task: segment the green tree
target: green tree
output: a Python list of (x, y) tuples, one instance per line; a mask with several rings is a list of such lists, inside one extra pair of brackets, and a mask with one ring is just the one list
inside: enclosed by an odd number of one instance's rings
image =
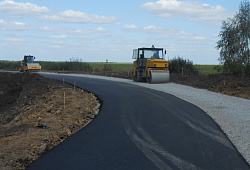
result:
[(240, 5), (239, 12), (236, 13), (233, 18), (229, 18), (226, 20), (222, 21), (222, 29), (219, 35), (221, 38), (217, 43), (216, 49), (220, 49), (220, 56), (219, 61), (220, 59), (221, 64), (223, 64), (223, 72), (226, 73), (237, 75), (246, 75), (250, 76), (250, 61), (249, 56), (250, 52), (249, 49), (250, 27), (250, 2), (246, 0), (243, 0)]

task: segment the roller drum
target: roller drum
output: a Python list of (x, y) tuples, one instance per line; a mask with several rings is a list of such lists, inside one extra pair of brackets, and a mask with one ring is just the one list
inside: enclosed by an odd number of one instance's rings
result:
[(159, 83), (165, 83), (169, 82), (170, 76), (169, 72), (163, 71), (151, 71), (150, 83), (152, 84)]

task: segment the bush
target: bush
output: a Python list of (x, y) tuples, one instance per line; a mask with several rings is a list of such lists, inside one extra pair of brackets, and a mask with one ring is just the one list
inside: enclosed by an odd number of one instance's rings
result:
[(188, 60), (183, 60), (185, 59), (178, 57), (176, 57), (168, 62), (170, 63), (169, 68), (170, 73), (182, 73), (182, 67), (184, 72), (186, 74), (198, 74), (198, 72), (197, 68), (194, 67), (193, 62)]

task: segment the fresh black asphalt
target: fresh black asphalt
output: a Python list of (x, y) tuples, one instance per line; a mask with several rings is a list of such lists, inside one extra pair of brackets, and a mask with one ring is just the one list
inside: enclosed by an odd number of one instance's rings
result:
[(82, 169), (87, 170), (98, 169), (127, 169), (132, 170), (147, 169), (151, 170), (156, 169), (212, 169), (210, 170), (250, 169), (249, 165), (245, 161), (218, 126), (204, 111), (195, 106), (172, 95), (165, 93), (130, 84), (99, 79), (61, 75), (52, 75), (48, 74), (46, 77), (60, 80), (64, 79), (68, 83), (72, 84), (76, 81), (77, 86), (95, 94), (102, 100), (102, 106), (101, 110), (91, 123), (50, 151), (42, 156), (27, 168), (31, 170), (45, 170)]

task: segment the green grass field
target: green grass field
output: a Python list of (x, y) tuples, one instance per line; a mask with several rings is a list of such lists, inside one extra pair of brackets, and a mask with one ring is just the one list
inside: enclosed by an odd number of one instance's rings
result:
[(200, 74), (207, 74), (205, 75), (209, 74), (213, 74), (222, 73), (222, 65), (194, 65), (198, 70)]
[[(103, 71), (131, 71), (133, 68), (133, 63), (107, 63), (101, 62), (103, 63), (98, 63), (72, 62), (53, 62), (41, 61), (37, 61), (42, 67), (42, 69), (47, 70), (71, 70), (90, 71), (96, 71), (94, 72)], [(222, 68), (222, 66), (220, 65), (194, 65), (198, 70), (200, 74), (211, 74), (222, 73), (219, 71), (218, 73), (217, 68)], [(0, 60), (0, 69), (16, 69), (19, 67), (20, 61), (6, 61)]]

